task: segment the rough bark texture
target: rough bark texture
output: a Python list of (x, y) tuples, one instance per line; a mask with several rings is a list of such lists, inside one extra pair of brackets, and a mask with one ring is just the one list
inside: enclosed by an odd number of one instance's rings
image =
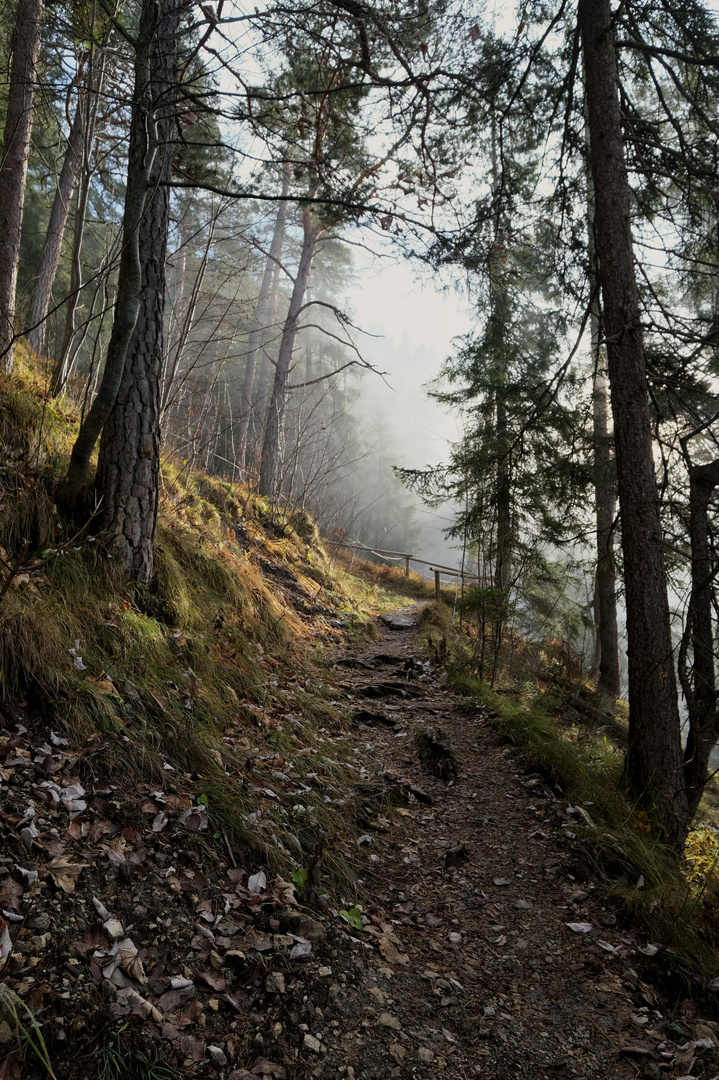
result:
[(103, 374), (97, 394), (82, 424), (73, 448), (68, 473), (57, 491), (61, 503), (72, 505), (86, 485), (92, 452), (114, 405), (123, 376), (128, 347), (137, 323), (142, 297), (142, 268), (139, 249), (140, 233), (147, 202), (152, 190), (152, 176), (156, 174), (156, 158), (161, 145), (160, 111), (167, 103), (167, 89), (164, 82), (164, 68), (158, 48), (175, 54), (176, 39), (162, 30), (168, 20), (168, 0), (143, 0), (135, 51), (135, 71), (128, 157), (127, 185), (123, 222), (123, 243), (120, 261), (114, 320)]
[(121, 382), (109, 417), (103, 429), (96, 481), (96, 494), (103, 504), (102, 526), (104, 538), (128, 578), (146, 586), (153, 575), (153, 551), (158, 505), (160, 462), (160, 414), (161, 380), (164, 351), (165, 268), (169, 214), (170, 143), (172, 102), (174, 95), (179, 7), (175, 0), (161, 0), (150, 56), (152, 76), (151, 96), (157, 119), (157, 147), (150, 175), (150, 195), (139, 226), (139, 258), (142, 268), (140, 309), (127, 352)]
[(640, 804), (652, 810), (668, 841), (679, 848), (684, 841), (689, 810), (683, 782), (680, 726), (649, 412), (644, 350), (634, 266), (630, 216), (630, 193), (623, 147), (616, 58), (609, 0), (579, 0), (578, 15), (584, 53), (592, 172), (595, 195), (596, 240), (603, 301), (621, 513), (627, 612), (630, 721), (626, 774), (630, 788)]
[(620, 695), (620, 680), (616, 590), (616, 571), (614, 551), (614, 529), (616, 513), (616, 483), (611, 451), (608, 420), (609, 398), (606, 372), (603, 365), (604, 357), (600, 354), (594, 380), (593, 421), (597, 559), (595, 579), (595, 618), (597, 626), (599, 689), (616, 700)]
[(36, 87), (36, 68), (40, 45), (40, 28), (43, 7), (41, 0), (19, 0), (11, 44), (12, 56), (10, 72), (7, 110), (0, 168), (0, 368), (6, 371), (12, 370), (15, 333), (15, 299), (28, 159), (32, 129), (34, 96)]
[(587, 182), (588, 190), (587, 223), (588, 229), (589, 281), (592, 293), (590, 320), (592, 353), (594, 360), (593, 401), (593, 450), (597, 560), (595, 575), (594, 616), (597, 627), (596, 637), (595, 668), (599, 675), (598, 688), (612, 698), (617, 699), (621, 692), (616, 591), (616, 567), (614, 550), (617, 503), (616, 476), (612, 451), (609, 418), (610, 409), (606, 351), (601, 344), (601, 305), (599, 296), (595, 231), (594, 193), (591, 175), (588, 168)]
[[(260, 288), (254, 320), (248, 343), (248, 348), (242, 398), (240, 423), (238, 429), (236, 449), (236, 459), (240, 469), (245, 468), (249, 427), (253, 409), (253, 390), (256, 366), (262, 334), (267, 325), (272, 289), (272, 283), (276, 268), (281, 258), (284, 236), (287, 204), (282, 200), (279, 205), (270, 247)], [(289, 168), (286, 168), (283, 176), (282, 195), (283, 200), (288, 196), (290, 177)]]
[(260, 469), (259, 489), (262, 494), (274, 499), (279, 491), (280, 441), (287, 394), (287, 384), (292, 362), (292, 357), (300, 316), (320, 229), (315, 223), (310, 206), (305, 206), (303, 212), (303, 244), (287, 317), (284, 325), (270, 403), (268, 408)]
[(719, 483), (719, 460), (690, 468), (690, 524), (692, 584), (690, 610), (691, 641), (693, 654), (692, 675), (692, 686), (688, 694), (689, 730), (684, 755), (684, 772), (688, 795), (690, 816), (696, 812), (708, 777), (710, 754), (719, 737), (712, 615), (712, 591), (713, 569), (709, 538), (708, 505), (714, 489)]
[(84, 144), (85, 94), (79, 93), (73, 122), (51, 210), (46, 236), (33, 290), (28, 319), (29, 326), (28, 343), (38, 353), (45, 352), (46, 330), (46, 320), (62, 248), (62, 244), (73, 192), (81, 163)]

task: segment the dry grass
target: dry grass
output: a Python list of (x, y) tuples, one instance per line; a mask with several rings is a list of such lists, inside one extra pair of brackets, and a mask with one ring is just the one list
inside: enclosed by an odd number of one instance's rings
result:
[[(12, 563), (26, 540), (31, 542), (25, 566), (0, 606), (0, 689), (3, 699), (23, 703), (29, 714), (67, 736), (75, 746), (92, 748), (77, 764), (82, 778), (168, 780), (165, 763), (171, 764), (185, 789), (206, 797), (214, 827), (239, 851), (245, 846), (263, 850), (270, 865), (288, 870), (309, 861), (320, 846), (322, 833), (343, 831), (342, 801), (349, 772), (343, 762), (348, 749), (341, 711), (332, 703), (323, 660), (343, 636), (320, 612), (328, 612), (359, 634), (389, 599), (332, 565), (308, 516), (274, 508), (247, 487), (188, 472), (173, 461), (164, 462), (155, 577), (150, 590), (119, 582), (111, 559), (93, 535), (96, 521), (80, 528), (58, 517), (53, 498), (77, 429), (78, 415), (71, 400), (46, 400), (44, 379), (20, 346), (13, 375), (0, 377), (0, 556)], [(272, 768), (303, 776), (308, 772), (318, 777), (296, 813), (257, 796), (251, 784), (259, 778), (270, 784)], [(330, 859), (334, 873), (343, 881), (348, 873), (338, 852)]]

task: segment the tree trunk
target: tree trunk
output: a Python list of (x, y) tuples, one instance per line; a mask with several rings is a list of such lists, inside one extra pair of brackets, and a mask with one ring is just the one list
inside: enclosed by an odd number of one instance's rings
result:
[(719, 485), (719, 460), (710, 463), (689, 468), (690, 480), (691, 597), (690, 608), (690, 621), (693, 658), (691, 694), (688, 694), (689, 730), (684, 755), (684, 772), (688, 796), (690, 817), (696, 814), (708, 776), (710, 754), (719, 736), (719, 718), (717, 714), (717, 695), (715, 681), (714, 645), (712, 619), (712, 590), (713, 570), (709, 537), (708, 506), (714, 487)]
[(120, 385), (102, 434), (95, 490), (103, 506), (102, 526), (105, 539), (127, 578), (147, 586), (153, 575), (153, 549), (158, 507), (160, 463), (160, 415), (161, 381), (164, 352), (164, 312), (166, 288), (166, 253), (169, 224), (169, 180), (171, 173), (171, 115), (174, 96), (179, 6), (176, 0), (162, 0), (157, 6), (157, 19), (150, 51), (151, 99), (155, 115), (157, 145), (149, 175), (150, 196), (138, 228), (138, 251), (141, 268), (141, 304), (128, 349)]
[[(86, 100), (86, 113), (83, 125), (83, 143), (80, 181), (76, 201), (71, 260), (70, 291), (67, 301), (63, 339), (52, 373), (50, 391), (53, 397), (62, 393), (73, 369), (78, 348), (75, 343), (76, 329), (76, 315), (79, 304), (82, 284), (82, 251), (85, 224), (92, 174), (91, 160), (93, 149), (96, 119), (100, 94), (96, 92)], [(98, 65), (96, 91), (100, 90), (104, 74), (106, 54), (103, 50)]]
[(511, 462), (506, 413), (503, 397), (504, 382), (497, 389), (496, 402), (496, 439), (498, 452), (496, 505), (497, 515), (497, 544), (494, 585), (496, 589), (504, 590), (508, 588), (511, 576), (512, 551), (513, 545), (512, 518)]
[(590, 316), (591, 344), (594, 366), (593, 389), (593, 438), (595, 509), (597, 556), (595, 576), (594, 617), (597, 628), (596, 635), (595, 671), (599, 672), (598, 689), (615, 700), (621, 695), (616, 594), (616, 567), (614, 549), (614, 533), (617, 505), (616, 476), (611, 448), (609, 424), (609, 390), (605, 348), (601, 344), (600, 324), (601, 316), (595, 235), (595, 199), (589, 163), (589, 146), (587, 142), (587, 221), (589, 268), (588, 278), (592, 294)]
[(131, 117), (126, 194), (123, 222), (123, 240), (120, 261), (114, 319), (103, 375), (97, 394), (82, 424), (73, 448), (68, 472), (58, 491), (58, 497), (64, 504), (72, 504), (80, 494), (87, 481), (92, 451), (113, 408), (123, 376), (128, 347), (137, 323), (142, 300), (142, 267), (139, 248), (142, 223), (156, 170), (156, 159), (161, 143), (158, 111), (167, 107), (167, 89), (164, 79), (164, 55), (158, 55), (158, 50), (175, 52), (177, 43), (166, 35), (165, 28), (170, 20), (166, 12), (167, 0), (143, 0), (135, 49), (133, 105)]
[(32, 295), (28, 320), (30, 330), (27, 336), (29, 345), (38, 353), (45, 353), (46, 322), (55, 278), (60, 259), (63, 239), (73, 191), (82, 159), (84, 139), (84, 124), (86, 112), (85, 94), (78, 88), (78, 96), (75, 114), (52, 206), (44, 245)]
[(614, 551), (614, 530), (616, 514), (616, 484), (609, 439), (609, 400), (607, 376), (602, 349), (597, 355), (593, 394), (594, 487), (595, 491), (597, 559), (595, 579), (595, 619), (597, 624), (598, 688), (615, 700), (620, 696), (620, 680), (616, 590), (616, 569)]
[[(170, 353), (164, 366), (162, 385), (161, 415), (163, 419), (176, 400), (176, 385), (177, 377), (195, 320), (196, 311), (213, 243), (219, 212), (211, 220), (204, 251), (189, 297), (181, 296), (182, 309), (178, 316), (182, 321), (171, 345)], [(184, 295), (185, 260), (183, 255), (183, 272), (182, 291)]]
[(36, 68), (40, 45), (40, 27), (43, 8), (41, 0), (19, 0), (11, 44), (12, 57), (10, 71), (7, 110), (0, 167), (0, 311), (0, 370), (12, 371), (15, 336), (15, 299), (28, 160), (30, 148), (36, 78)]
[(629, 786), (640, 805), (652, 811), (668, 842), (679, 849), (685, 840), (689, 810), (683, 782), (679, 716), (657, 488), (654, 467), (644, 349), (634, 265), (630, 217), (630, 192), (623, 147), (617, 67), (609, 0), (579, 0), (578, 12), (585, 62), (587, 103), (596, 219), (596, 240), (602, 291), (615, 438), (618, 485), (621, 511), (627, 612), (630, 722), (626, 774)]
[[(293, 351), (309, 275), (321, 228), (315, 224), (310, 205), (303, 208), (303, 242), (297, 274), (295, 278), (290, 304), (283, 330), (271, 398), (268, 408), (260, 469), (259, 491), (273, 500), (278, 492), (281, 429), (285, 410), (288, 378), (291, 368)], [(311, 199), (316, 192), (311, 191)]]
[(262, 335), (268, 320), (274, 272), (280, 261), (283, 247), (287, 204), (285, 200), (289, 192), (290, 178), (289, 166), (284, 168), (282, 188), (282, 201), (279, 205), (270, 247), (266, 261), (258, 298), (254, 321), (248, 342), (248, 348), (241, 404), (241, 419), (238, 429), (236, 459), (240, 469), (244, 469), (246, 461), (248, 434), (253, 405), (252, 393), (254, 384), (256, 366)]
[[(259, 364), (260, 369), (253, 401), (253, 423), (251, 424), (245, 456), (248, 466), (251, 461), (256, 468), (257, 462), (263, 440), (271, 388), (274, 378), (275, 363), (271, 360), (267, 345), (261, 345), (266, 336), (262, 334), (260, 343)], [(267, 309), (270, 329), (279, 325), (278, 306), (280, 291), (281, 267), (278, 263), (275, 267), (273, 275), (270, 296)], [(249, 452), (249, 441), (251, 435), (253, 439), (252, 453)]]

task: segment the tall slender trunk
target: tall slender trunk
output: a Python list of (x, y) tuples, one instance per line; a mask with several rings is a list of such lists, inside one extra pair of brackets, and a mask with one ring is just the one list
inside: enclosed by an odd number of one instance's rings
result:
[(503, 385), (499, 385), (496, 397), (495, 421), (496, 427), (495, 431), (498, 456), (496, 483), (497, 540), (494, 584), (497, 589), (504, 590), (508, 588), (511, 575), (511, 569), (513, 538), (512, 533), (511, 466), (506, 412), (503, 397)]
[[(272, 384), (274, 380), (274, 363), (270, 357), (266, 334), (261, 336), (259, 360), (259, 374), (257, 380), (257, 388), (253, 397), (253, 419), (248, 436), (248, 444), (251, 435), (254, 441), (253, 454), (249, 455), (253, 459), (257, 457), (262, 445)], [(274, 270), (268, 308), (269, 329), (279, 325), (278, 309), (280, 294), (281, 267), (278, 262)], [(246, 460), (249, 454), (246, 448)]]
[(616, 567), (614, 551), (614, 530), (617, 500), (616, 483), (610, 446), (609, 419), (609, 389), (603, 350), (597, 354), (593, 388), (594, 481), (597, 558), (595, 577), (595, 619), (597, 626), (597, 666), (599, 671), (598, 688), (612, 698), (620, 697), (619, 646), (616, 595)]
[(713, 562), (709, 539), (708, 505), (713, 491), (719, 483), (719, 459), (707, 464), (689, 467), (690, 487), (691, 595), (689, 618), (693, 658), (691, 687), (686, 686), (689, 716), (689, 730), (684, 755), (684, 774), (687, 787), (690, 817), (696, 814), (708, 776), (710, 755), (719, 735), (719, 722), (715, 676), (714, 641), (712, 618), (712, 600)]
[(156, 53), (159, 28), (167, 22), (165, 8), (167, 1), (143, 0), (135, 49), (135, 67), (128, 158), (127, 184), (123, 222), (123, 235), (114, 318), (103, 375), (97, 394), (81, 426), (73, 448), (68, 471), (58, 490), (58, 496), (63, 503), (72, 504), (86, 485), (92, 451), (113, 408), (123, 376), (128, 348), (137, 323), (142, 301), (142, 264), (140, 256), (140, 230), (156, 172), (156, 158), (161, 146), (158, 111), (166, 102), (159, 90), (160, 73)]
[(0, 166), (0, 370), (12, 371), (15, 336), (15, 300), (28, 160), (30, 147), (37, 74), (36, 70), (40, 44), (40, 30), (43, 6), (41, 0), (19, 0), (11, 44), (12, 57), (10, 71), (7, 109)]
[(219, 214), (213, 215), (207, 235), (204, 252), (189, 297), (185, 298), (181, 320), (164, 372), (161, 411), (163, 418), (174, 403), (176, 380), (195, 320), (195, 315), (212, 247)]
[(669, 842), (680, 848), (687, 834), (688, 806), (683, 781), (679, 717), (658, 496), (654, 466), (644, 348), (634, 264), (630, 216), (630, 194), (622, 136), (618, 76), (610, 0), (578, 0), (578, 18), (584, 54), (592, 175), (595, 194), (596, 240), (606, 334), (624, 554), (628, 642), (630, 719), (626, 774), (629, 785), (639, 804), (651, 810)]
[(281, 257), (283, 247), (287, 206), (286, 199), (289, 193), (290, 179), (290, 169), (287, 165), (284, 170), (281, 195), (283, 200), (279, 205), (268, 255), (266, 261), (251, 332), (249, 338), (241, 405), (241, 417), (237, 437), (237, 462), (240, 469), (244, 468), (246, 461), (248, 434), (253, 405), (253, 390), (257, 360), (262, 335), (268, 320), (273, 279)]
[[(272, 392), (267, 414), (260, 469), (259, 487), (262, 494), (272, 498), (277, 496), (279, 485), (280, 441), (287, 394), (287, 382), (291, 368), (293, 351), (306, 289), (321, 227), (315, 224), (310, 205), (303, 208), (303, 243), (288, 312), (284, 325)], [(316, 194), (314, 190), (309, 193), (310, 199)]]
[(100, 96), (99, 92), (103, 81), (107, 54), (103, 49), (97, 61), (95, 92), (86, 96), (85, 103), (86, 112), (83, 124), (83, 140), (80, 178), (76, 200), (71, 259), (70, 290), (66, 307), (65, 324), (62, 343), (53, 370), (50, 389), (52, 395), (57, 396), (62, 393), (74, 367), (78, 349), (76, 342), (76, 315), (79, 307), (82, 282), (82, 250), (86, 217), (92, 174), (92, 156), (95, 137), (95, 127)]
[(60, 259), (62, 244), (73, 192), (82, 159), (84, 140), (84, 125), (86, 113), (86, 94), (92, 90), (89, 79), (88, 84), (84, 90), (79, 81), (76, 109), (50, 214), (45, 240), (32, 294), (28, 319), (30, 330), (27, 336), (29, 345), (38, 353), (43, 353), (45, 349), (47, 318), (54, 283)]
[[(103, 507), (102, 526), (105, 539), (128, 578), (146, 586), (153, 576), (153, 550), (158, 508), (160, 463), (160, 403), (162, 366), (164, 354), (164, 312), (166, 289), (166, 253), (169, 224), (169, 180), (171, 173), (171, 137), (180, 6), (178, 0), (160, 0), (156, 7), (156, 17), (149, 56), (151, 76), (150, 95), (155, 116), (156, 148), (148, 175), (150, 194), (138, 228), (138, 251), (141, 268), (141, 303), (129, 345), (120, 384), (102, 434), (95, 489)], [(145, 0), (154, 6), (156, 0)]]
[(601, 307), (596, 255), (594, 191), (588, 158), (590, 149), (587, 142), (587, 223), (589, 268), (588, 279), (592, 295), (590, 317), (591, 346), (594, 365), (593, 388), (593, 452), (597, 559), (595, 574), (594, 615), (597, 628), (595, 666), (599, 673), (598, 688), (616, 701), (620, 694), (619, 646), (616, 595), (616, 566), (614, 550), (614, 530), (617, 506), (616, 476), (610, 442), (609, 415), (609, 386), (605, 350), (600, 341)]

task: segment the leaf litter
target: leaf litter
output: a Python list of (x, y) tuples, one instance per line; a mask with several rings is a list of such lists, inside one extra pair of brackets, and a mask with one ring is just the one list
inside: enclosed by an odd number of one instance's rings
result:
[[(392, 692), (392, 721), (413, 736), (441, 722), (459, 766), (451, 781), (427, 771), (409, 742), (396, 741), (391, 726), (360, 725), (354, 745), (354, 792), (331, 787), (328, 798), (347, 799), (361, 844), (328, 837), (327, 849), (351, 864), (359, 879), (336, 908), (321, 889), (322, 875), (295, 872), (290, 882), (257, 865), (232, 866), (220, 847), (204, 847), (201, 858), (186, 844), (213, 832), (212, 812), (185, 789), (176, 769), (163, 770), (163, 786), (81, 782), (74, 769), (83, 751), (51, 731), (35, 736), (20, 722), (0, 728), (3, 850), (0, 860), (0, 965), (3, 981), (33, 1008), (56, 1055), (65, 1046), (89, 1046), (103, 1016), (143, 1032), (178, 1076), (215, 1075), (232, 1079), (338, 1077), (354, 1078), (485, 1074), (503, 1080), (541, 1075), (633, 1078), (638, 1060), (661, 1067), (663, 1075), (695, 1074), (704, 1061), (710, 1078), (716, 1025), (687, 1014), (676, 1031), (667, 1024), (667, 1005), (649, 982), (658, 951), (633, 930), (610, 931), (590, 882), (571, 878), (566, 834), (553, 819), (551, 797), (542, 797), (541, 780), (521, 775), (478, 711), (470, 720), (430, 666), (412, 659), (413, 630), (384, 630), (381, 646), (364, 646), (358, 664), (342, 675), (348, 701), (366, 686), (412, 684), (411, 699)], [(259, 799), (290, 799), (301, 816), (303, 792), (327, 789), (327, 777), (316, 770), (299, 781), (291, 763), (276, 754), (262, 761), (258, 750), (250, 779)], [(4, 1075), (16, 1075), (14, 1051), (0, 1045)], [(81, 1080), (84, 1067), (66, 1055), (68, 1080)], [(245, 736), (227, 735), (234, 745), (254, 750)], [(378, 667), (397, 681), (377, 681)]]

